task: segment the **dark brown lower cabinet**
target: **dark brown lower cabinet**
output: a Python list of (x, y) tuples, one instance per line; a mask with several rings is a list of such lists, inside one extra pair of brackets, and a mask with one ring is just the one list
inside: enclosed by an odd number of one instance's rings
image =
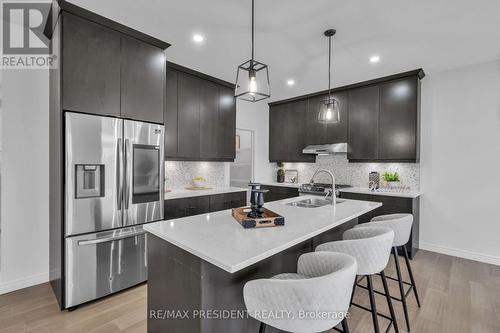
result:
[[(251, 280), (266, 278), (284, 272), (296, 270), (297, 260), (302, 254), (313, 252), (316, 246), (327, 241), (335, 241), (341, 239), (343, 231), (356, 225), (358, 219), (354, 219), (339, 226), (329, 230), (315, 237), (306, 240), (234, 273), (229, 273), (218, 267), (152, 234), (148, 234), (148, 310), (157, 313), (158, 309), (215, 309), (229, 313), (236, 311), (243, 312), (245, 308), (242, 293), (245, 283)], [(163, 320), (157, 316), (148, 316), (148, 331), (153, 332), (183, 332), (195, 333), (218, 332), (224, 333), (231, 332), (255, 332), (259, 324), (254, 319), (245, 316), (229, 320), (224, 318), (209, 318), (198, 316), (193, 316), (187, 320), (180, 320), (173, 318)], [(265, 332), (270, 333), (283, 332), (268, 326)], [(274, 227), (273, 232), (285, 232)]]
[(270, 191), (264, 194), (264, 198), (265, 202), (270, 202), (285, 199), (299, 196), (298, 188), (293, 187), (277, 186), (266, 185), (262, 185), (261, 188), (269, 190)]
[(246, 190), (241, 192), (225, 193), (221, 194), (191, 197), (165, 200), (164, 205), (164, 216), (165, 220), (179, 218), (201, 214), (245, 206), (247, 202), (247, 194)]
[(195, 197), (184, 198), (165, 200), (164, 205), (164, 219), (174, 219), (179, 218), (206, 213), (208, 213), (210, 205), (209, 196), (199, 196)]
[(388, 196), (351, 193), (341, 192), (340, 198), (366, 201), (379, 202), (383, 204), (382, 206), (368, 213), (363, 215), (358, 218), (360, 224), (368, 222), (375, 216), (399, 213), (408, 213), (413, 214), (414, 219), (413, 222), (413, 226), (409, 241), (406, 245), (410, 257), (412, 260), (419, 247), (419, 197), (415, 198), (409, 198)]
[(239, 207), (245, 206), (247, 203), (247, 196), (246, 192), (238, 192), (234, 193), (228, 193), (213, 195), (210, 196), (210, 212), (212, 212), (229, 209)]

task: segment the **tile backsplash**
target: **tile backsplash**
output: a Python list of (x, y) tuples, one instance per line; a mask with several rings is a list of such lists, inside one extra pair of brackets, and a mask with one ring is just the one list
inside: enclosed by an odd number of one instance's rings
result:
[[(371, 171), (375, 171), (379, 172), (382, 179), (382, 174), (387, 171), (399, 173), (401, 184), (411, 190), (418, 191), (420, 186), (420, 167), (418, 163), (349, 163), (347, 159), (347, 154), (334, 154), (336, 155), (316, 156), (316, 163), (285, 163), (285, 169), (293, 169), (298, 170), (299, 178), (299, 183), (309, 182), (312, 176), (317, 169), (326, 169), (332, 171), (335, 176), (337, 184), (345, 184), (357, 187), (368, 187), (368, 176)], [(315, 182), (330, 182), (329, 177), (324, 175), (318, 175)]]
[(226, 167), (224, 162), (196, 162), (174, 161), (166, 161), (165, 166), (166, 184), (167, 188), (183, 188), (191, 185), (193, 177), (203, 177), (206, 181), (206, 186), (211, 187), (222, 187), (226, 185), (225, 172)]
[[(335, 176), (337, 184), (345, 184), (357, 187), (368, 187), (368, 176), (371, 171), (377, 171), (382, 175), (385, 171), (398, 172), (400, 176), (401, 184), (411, 190), (420, 191), (420, 167), (418, 163), (349, 163), (347, 159), (347, 154), (334, 154), (336, 155), (316, 156), (316, 163), (285, 163), (285, 169), (294, 169), (298, 171), (299, 182), (302, 183), (308, 182), (317, 169), (326, 169), (332, 171)], [(165, 166), (166, 184), (167, 188), (183, 188), (191, 185), (193, 177), (202, 177), (206, 179), (206, 186), (211, 187), (223, 187), (229, 185), (229, 169), (225, 162), (196, 162), (174, 161), (166, 161)], [(329, 178), (323, 174), (319, 174), (315, 182), (330, 182)], [(276, 180), (276, 164), (272, 162), (272, 167), (274, 168), (272, 181)]]

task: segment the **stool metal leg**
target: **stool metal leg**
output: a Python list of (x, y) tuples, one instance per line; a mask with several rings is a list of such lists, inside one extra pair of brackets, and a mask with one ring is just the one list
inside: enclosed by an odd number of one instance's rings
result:
[(342, 324), (342, 328), (344, 333), (350, 333), (349, 326), (348, 328), (347, 318), (344, 318), (341, 324)]
[(384, 271), (381, 272), (381, 277), (385, 294), (389, 309), (392, 320), (394, 327), (395, 333), (399, 333), (399, 329), (396, 316), (394, 310), (389, 290), (386, 278)]
[(350, 305), (352, 305), (354, 296), (355, 294), (355, 292), (357, 284), (357, 277), (356, 275), (355, 279), (352, 292), (351, 294)]
[(267, 325), (261, 322), (259, 330), (259, 333), (265, 333), (266, 326)]
[(414, 292), (418, 307), (421, 307), (420, 302), (418, 294), (414, 277), (412, 271), (410, 262), (407, 251), (406, 246), (405, 244), (403, 247), (403, 249), (404, 255), (407, 268), (412, 286)]
[(375, 299), (374, 292), (372, 277), (373, 276), (369, 275), (367, 277), (367, 285), (369, 292), (369, 296), (371, 308), (372, 317), (374, 326), (374, 332), (376, 333), (380, 333), (378, 318)]
[(400, 268), (398, 252), (397, 247), (393, 247), (393, 252), (395, 263), (397, 274), (398, 281), (403, 307), (406, 323), (408, 333), (409, 331), (410, 333), (410, 327), (408, 311), (404, 289), (402, 276)]

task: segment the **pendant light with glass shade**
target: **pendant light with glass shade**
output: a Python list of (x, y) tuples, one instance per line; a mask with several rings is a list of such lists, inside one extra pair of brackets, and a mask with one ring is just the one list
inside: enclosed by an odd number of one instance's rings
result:
[(240, 65), (237, 70), (235, 93), (236, 98), (252, 102), (254, 102), (265, 99), (270, 97), (270, 83), (269, 79), (268, 66), (255, 60), (254, 55), (254, 0), (252, 0), (252, 14), (251, 37), (251, 59)]
[(332, 123), (336, 123), (340, 122), (340, 117), (339, 104), (337, 100), (331, 95), (331, 73), (332, 41), (332, 37), (335, 35), (336, 31), (335, 29), (329, 29), (324, 32), (324, 36), (328, 37), (329, 47), (329, 61), (328, 84), (328, 96), (320, 102), (320, 107), (317, 118), (318, 122), (327, 124)]

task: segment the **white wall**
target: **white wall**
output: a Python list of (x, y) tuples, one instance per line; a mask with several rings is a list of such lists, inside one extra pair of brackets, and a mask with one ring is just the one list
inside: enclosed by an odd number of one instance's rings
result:
[(500, 264), (500, 221), (498, 215), (500, 204), (500, 61), (498, 61), (432, 74), (423, 80), (422, 94), (421, 187), (422, 192), (420, 233), (421, 247), (434, 251), (492, 263)]
[(2, 158), (1, 172), (2, 178), (1, 191), (0, 294), (48, 280), (48, 250), (49, 246), (48, 223), (49, 204), (48, 197), (49, 132), (48, 103), (48, 71), (40, 70), (4, 70), (2, 74), (3, 101)]
[(267, 101), (263, 101), (255, 103), (237, 100), (236, 127), (243, 129), (253, 130), (255, 139), (255, 180), (258, 181), (271, 181), (273, 178), (274, 170), (272, 166), (269, 162), (269, 109)]

